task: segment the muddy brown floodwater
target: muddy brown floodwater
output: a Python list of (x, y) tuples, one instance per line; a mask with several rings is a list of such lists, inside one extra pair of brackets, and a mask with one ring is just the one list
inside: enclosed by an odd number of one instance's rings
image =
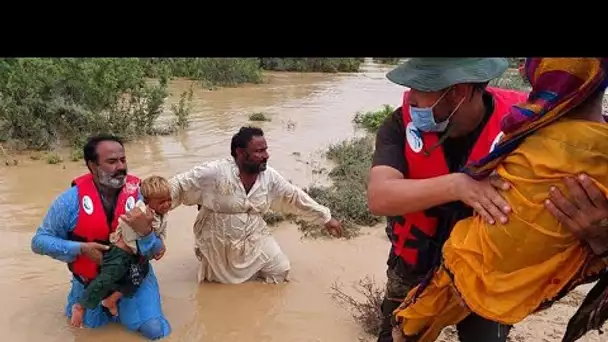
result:
[[(349, 241), (303, 240), (295, 225), (284, 223), (274, 229), (276, 238), (292, 262), (292, 282), (278, 285), (251, 283), (236, 285), (206, 284), (196, 285), (197, 260), (193, 253), (192, 226), (196, 209), (182, 206), (171, 213), (166, 256), (160, 261), (153, 263), (159, 280), (164, 311), (174, 331), (167, 341), (236, 341), (247, 342), (278, 341), (310, 341), (353, 342), (365, 335), (349, 314), (329, 296), (330, 286), (336, 281), (344, 284), (345, 291), (366, 275), (374, 277), (379, 284), (384, 284), (385, 263), (389, 245), (382, 228), (366, 229), (363, 236)], [(240, 126), (250, 124), (247, 114), (260, 111), (270, 113), (272, 121), (257, 123), (265, 130), (270, 150), (270, 164), (288, 179), (301, 186), (324, 180), (311, 171), (324, 162), (320, 155), (328, 145), (356, 135), (351, 121), (356, 111), (376, 109), (384, 104), (400, 105), (403, 89), (385, 80), (386, 67), (367, 63), (360, 74), (320, 74), (270, 73), (268, 84), (210, 91), (195, 88), (192, 124), (186, 132), (178, 136), (156, 137), (126, 146), (130, 171), (142, 178), (154, 173), (169, 177), (204, 161), (229, 156), (230, 139)], [(140, 337), (114, 325), (94, 330), (70, 328), (63, 314), (70, 276), (64, 263), (31, 253), (30, 240), (52, 200), (69, 185), (72, 178), (86, 171), (82, 163), (67, 162), (62, 165), (50, 165), (23, 157), (19, 166), (0, 168), (0, 215), (2, 243), (0, 250), (0, 298), (3, 313), (0, 317), (0, 329), (4, 341), (109, 341), (113, 342), (142, 341)], [(514, 341), (556, 341), (574, 307), (565, 302), (564, 307), (544, 313), (518, 328)], [(189, 86), (190, 82), (178, 81), (171, 86), (175, 97)], [(448, 332), (444, 337), (454, 342), (453, 334)]]
[[(197, 259), (193, 253), (192, 228), (196, 209), (182, 206), (171, 214), (166, 257), (153, 263), (159, 280), (164, 310), (174, 330), (168, 341), (355, 341), (363, 333), (347, 313), (328, 294), (333, 281), (343, 282), (347, 288), (364, 275), (376, 276), (381, 283), (389, 244), (382, 229), (369, 230), (370, 234), (353, 241), (324, 241), (302, 240), (296, 226), (284, 223), (275, 229), (276, 238), (293, 263), (292, 283), (276, 285), (249, 283), (240, 285), (196, 284)], [(375, 109), (386, 103), (398, 106), (403, 89), (390, 83), (384, 76), (388, 68), (368, 63), (361, 74), (318, 74), (270, 73), (268, 84), (210, 91), (195, 88), (192, 123), (187, 132), (178, 136), (156, 137), (126, 147), (130, 171), (142, 177), (155, 173), (166, 176), (187, 170), (199, 162), (229, 156), (230, 137), (242, 126), (250, 124), (248, 114), (260, 111), (270, 113), (271, 122), (254, 123), (265, 129), (270, 151), (270, 164), (294, 183), (303, 186), (322, 180), (312, 172), (316, 163), (323, 163), (320, 153), (331, 143), (337, 142), (355, 135), (352, 119), (356, 111)], [(24, 158), (18, 166), (0, 168), (0, 215), (2, 242), (0, 253), (0, 294), (3, 310), (0, 320), (0, 329), (5, 341), (138, 341), (143, 340), (115, 325), (95, 330), (70, 328), (63, 314), (70, 277), (65, 264), (31, 253), (30, 240), (52, 200), (69, 185), (71, 179), (86, 170), (82, 162), (53, 165)], [(180, 80), (170, 87), (175, 97), (189, 86), (190, 82)]]

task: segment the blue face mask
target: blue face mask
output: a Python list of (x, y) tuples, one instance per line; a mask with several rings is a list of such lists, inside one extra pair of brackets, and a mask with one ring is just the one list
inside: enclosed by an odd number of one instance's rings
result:
[(424, 108), (408, 106), (412, 120), (412, 122), (417, 129), (423, 132), (443, 132), (448, 128), (449, 121), (454, 114), (459, 108), (464, 101), (464, 97), (457, 106), (448, 117), (447, 119), (442, 122), (438, 123), (435, 120), (434, 116), (433, 109), (443, 98), (449, 90), (448, 88), (442, 95), (431, 107)]

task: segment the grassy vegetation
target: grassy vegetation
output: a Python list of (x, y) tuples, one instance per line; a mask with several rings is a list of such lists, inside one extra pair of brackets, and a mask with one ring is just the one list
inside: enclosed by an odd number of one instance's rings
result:
[[(330, 146), (326, 157), (336, 165), (329, 173), (332, 185), (326, 186), (312, 186), (304, 190), (319, 203), (330, 208), (332, 216), (341, 221), (344, 237), (351, 238), (358, 235), (361, 226), (372, 226), (382, 221), (381, 217), (373, 215), (368, 209), (366, 197), (367, 177), (373, 153), (373, 136), (367, 136), (360, 138), (355, 138)], [(327, 232), (321, 227), (301, 221), (296, 221), (304, 235), (311, 237), (328, 236)]]
[(270, 117), (266, 116), (268, 115), (262, 112), (255, 112), (257, 113), (253, 113), (249, 116), (249, 120), (252, 121), (271, 121)]
[(46, 160), (48, 164), (58, 164), (62, 162), (63, 162), (63, 160), (61, 156), (60, 156), (56, 153), (52, 153), (48, 155)]
[[(310, 187), (306, 190), (312, 198), (331, 209), (336, 218), (342, 221), (344, 234), (348, 238), (357, 236), (361, 226), (373, 226), (381, 222), (383, 218), (373, 215), (369, 210), (367, 204), (367, 179), (374, 151), (375, 133), (384, 119), (394, 111), (393, 107), (385, 104), (380, 109), (363, 113), (357, 113), (354, 118), (354, 123), (369, 133), (363, 137), (353, 138), (330, 146), (326, 154), (327, 158), (335, 164), (329, 175), (332, 185), (324, 187)], [(306, 235), (315, 236), (328, 234), (323, 230), (314, 226), (300, 222), (300, 226)]]
[(192, 109), (193, 88), (191, 86), (188, 91), (183, 93), (178, 103), (172, 105), (172, 110), (175, 116), (174, 128), (175, 127), (179, 129), (184, 129), (188, 127), (190, 122), (189, 119), (190, 113)]
[(145, 65), (146, 76), (154, 78), (163, 73), (167, 73), (173, 76), (199, 80), (203, 86), (208, 88), (234, 86), (246, 83), (259, 83), (263, 82), (262, 70), (277, 71), (314, 72), (325, 72), (329, 73), (342, 72), (357, 72), (362, 62), (359, 58), (142, 58), (141, 62)]
[[(101, 58), (95, 59), (73, 58), (24, 58), (22, 59), (0, 59), (0, 141), (21, 149), (48, 150), (61, 144), (69, 144), (79, 149), (87, 135), (103, 132), (115, 133), (129, 140), (142, 135), (159, 134), (158, 128), (155, 124), (156, 120), (163, 112), (167, 96), (168, 74), (160, 74), (156, 82), (151, 82), (146, 78), (144, 66), (138, 58)], [(186, 110), (180, 113), (174, 113), (181, 123), (188, 117)], [(186, 100), (189, 96), (187, 91), (181, 96)]]
[(395, 65), (400, 63), (400, 61), (404, 58), (400, 57), (375, 57), (373, 58), (374, 62), (381, 64)]
[(374, 111), (369, 111), (364, 113), (360, 112), (356, 112), (353, 122), (359, 126), (364, 128), (368, 130), (369, 132), (374, 133), (378, 130), (383, 121), (390, 115), (394, 112), (395, 108), (391, 105), (385, 104), (381, 109)]
[[(355, 237), (359, 234), (361, 226), (373, 226), (380, 222), (384, 219), (374, 215), (369, 211), (366, 198), (367, 178), (370, 167), (374, 149), (374, 135), (383, 119), (394, 111), (393, 107), (385, 105), (379, 110), (356, 114), (354, 121), (356, 125), (365, 129), (369, 134), (362, 137), (354, 138), (331, 145), (326, 153), (326, 157), (335, 165), (328, 175), (332, 184), (328, 186), (311, 186), (304, 190), (314, 199), (321, 204), (330, 208), (333, 216), (342, 222), (343, 233), (344, 237), (349, 238)], [(300, 229), (306, 237), (325, 237), (329, 234), (320, 226), (310, 224), (293, 216), (287, 217), (271, 212), (264, 217), (268, 224), (276, 224), (286, 219), (297, 223)]]
[[(170, 134), (188, 126), (193, 90), (185, 91), (178, 102), (168, 107), (168, 81), (175, 77), (195, 79), (207, 88), (235, 86), (240, 84), (263, 82), (263, 70), (334, 72), (356, 72), (363, 61), (358, 58), (149, 58), (0, 58), (0, 143), (11, 150), (51, 150), (60, 146), (71, 146), (74, 150), (69, 159), (78, 161), (80, 148), (87, 136), (102, 132), (120, 135), (127, 141), (146, 135)], [(168, 125), (159, 128), (156, 120), (166, 112), (171, 112), (175, 119)], [(58, 158), (51, 158), (49, 162), (54, 163), (59, 162)]]
[(261, 67), (266, 70), (283, 71), (310, 72), (324, 72), (328, 73), (345, 72), (358, 72), (362, 61), (360, 58), (261, 58)]
[[(366, 188), (367, 176), (371, 163), (374, 139), (371, 135), (360, 138), (355, 138), (330, 146), (326, 154), (327, 158), (336, 165), (328, 174), (331, 180), (331, 186), (313, 186), (303, 189), (316, 201), (330, 209), (334, 217), (342, 222), (343, 234), (344, 238), (353, 238), (359, 234), (361, 226), (372, 226), (382, 221), (382, 218), (374, 215), (368, 210), (366, 198)], [(286, 220), (297, 223), (304, 236), (316, 238), (329, 236), (324, 227), (308, 223), (292, 215), (286, 216), (279, 213), (270, 212), (263, 217), (270, 226)]]
[(185, 78), (199, 80), (203, 87), (211, 88), (218, 87), (229, 87), (247, 83), (252, 83), (254, 84), (263, 82), (262, 71), (260, 67), (260, 60), (256, 58), (143, 58), (139, 60), (145, 68), (146, 76), (155, 78), (163, 74), (168, 74), (174, 77)]
[[(0, 59), (0, 144), (19, 149), (49, 150), (61, 145), (71, 145), (76, 149), (70, 159), (75, 160), (79, 159), (79, 150), (85, 137), (91, 134), (102, 132), (118, 134), (129, 140), (143, 135), (160, 134), (169, 134), (188, 126), (191, 107), (192, 89), (183, 93), (180, 100), (165, 110), (168, 94), (168, 82), (171, 77), (182, 77), (199, 80), (204, 87), (217, 87), (234, 86), (245, 83), (259, 83), (263, 81), (262, 70), (314, 72), (357, 72), (364, 58), (97, 58), (93, 59), (75, 58), (51, 58), (39, 59), (21, 58), (17, 59)], [(387, 106), (381, 114), (359, 113), (355, 119), (356, 123), (373, 131), (391, 108)], [(509, 88), (525, 88), (527, 83), (514, 73), (491, 84)], [(156, 121), (165, 111), (171, 112), (175, 118), (170, 126), (158, 127)], [(375, 58), (382, 63), (395, 63), (399, 58)], [(519, 58), (509, 58), (514, 67), (519, 62)], [(261, 116), (252, 116), (252, 120), (266, 120)]]
[(375, 336), (379, 333), (383, 317), (381, 306), (384, 296), (385, 291), (383, 287), (379, 287), (372, 278), (366, 276), (358, 282), (354, 288), (358, 295), (353, 296), (343, 291), (341, 284), (334, 283), (331, 288), (331, 296), (341, 305), (350, 311), (355, 321), (360, 324), (364, 331), (369, 334)]

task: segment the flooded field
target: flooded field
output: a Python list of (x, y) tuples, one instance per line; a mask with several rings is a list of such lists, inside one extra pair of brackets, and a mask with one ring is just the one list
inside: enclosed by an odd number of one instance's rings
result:
[[(346, 311), (329, 296), (330, 286), (336, 281), (344, 284), (345, 291), (366, 275), (374, 277), (381, 286), (384, 282), (385, 263), (389, 247), (383, 228), (366, 229), (361, 237), (347, 241), (303, 240), (295, 225), (284, 222), (275, 229), (275, 237), (292, 262), (292, 282), (278, 285), (250, 283), (238, 285), (196, 284), (197, 261), (192, 249), (192, 226), (196, 209), (183, 206), (171, 213), (166, 256), (153, 264), (159, 279), (165, 313), (174, 330), (168, 341), (237, 341), (248, 342), (279, 341), (356, 341), (365, 334)], [(229, 156), (230, 138), (241, 126), (251, 124), (247, 117), (254, 112), (270, 113), (271, 122), (254, 123), (264, 129), (269, 146), (270, 164), (288, 179), (301, 186), (324, 180), (312, 170), (325, 162), (320, 155), (328, 145), (356, 135), (351, 121), (355, 112), (377, 109), (384, 104), (400, 105), (403, 88), (390, 83), (384, 76), (389, 67), (366, 63), (361, 74), (321, 74), (269, 73), (267, 84), (211, 91), (195, 88), (191, 128), (178, 136), (154, 137), (126, 146), (130, 172), (142, 177), (155, 173), (169, 177), (204, 161)], [(82, 162), (52, 165), (22, 157), (18, 166), (0, 167), (0, 214), (2, 241), (0, 252), (0, 295), (4, 313), (0, 318), (0, 326), (5, 341), (139, 341), (143, 339), (115, 325), (95, 330), (70, 328), (63, 313), (70, 276), (65, 264), (31, 253), (30, 240), (52, 200), (67, 187), (73, 178), (87, 170)], [(530, 320), (517, 329), (513, 339), (519, 341), (557, 341), (574, 307), (566, 303)], [(172, 83), (172, 92), (177, 95), (191, 84), (186, 81)], [(449, 333), (445, 338), (454, 340)]]

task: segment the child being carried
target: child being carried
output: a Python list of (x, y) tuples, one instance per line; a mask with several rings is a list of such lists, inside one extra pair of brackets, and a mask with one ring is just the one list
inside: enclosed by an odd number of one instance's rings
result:
[[(85, 310), (96, 308), (100, 303), (109, 310), (114, 317), (118, 314), (117, 303), (122, 296), (130, 296), (134, 294), (138, 286), (124, 281), (132, 265), (138, 263), (141, 257), (138, 251), (136, 240), (141, 237), (124, 220), (120, 219), (117, 228), (110, 236), (110, 249), (104, 255), (98, 276), (90, 282), (77, 302), (72, 308), (71, 324), (78, 327), (82, 326)], [(163, 241), (163, 248), (153, 257), (158, 260), (166, 252), (165, 245), (167, 218), (167, 214), (171, 207), (171, 191), (169, 183), (165, 178), (158, 176), (151, 176), (141, 182), (140, 191), (144, 201), (139, 200), (136, 204), (142, 211), (153, 210), (154, 220), (152, 224), (152, 231)]]

